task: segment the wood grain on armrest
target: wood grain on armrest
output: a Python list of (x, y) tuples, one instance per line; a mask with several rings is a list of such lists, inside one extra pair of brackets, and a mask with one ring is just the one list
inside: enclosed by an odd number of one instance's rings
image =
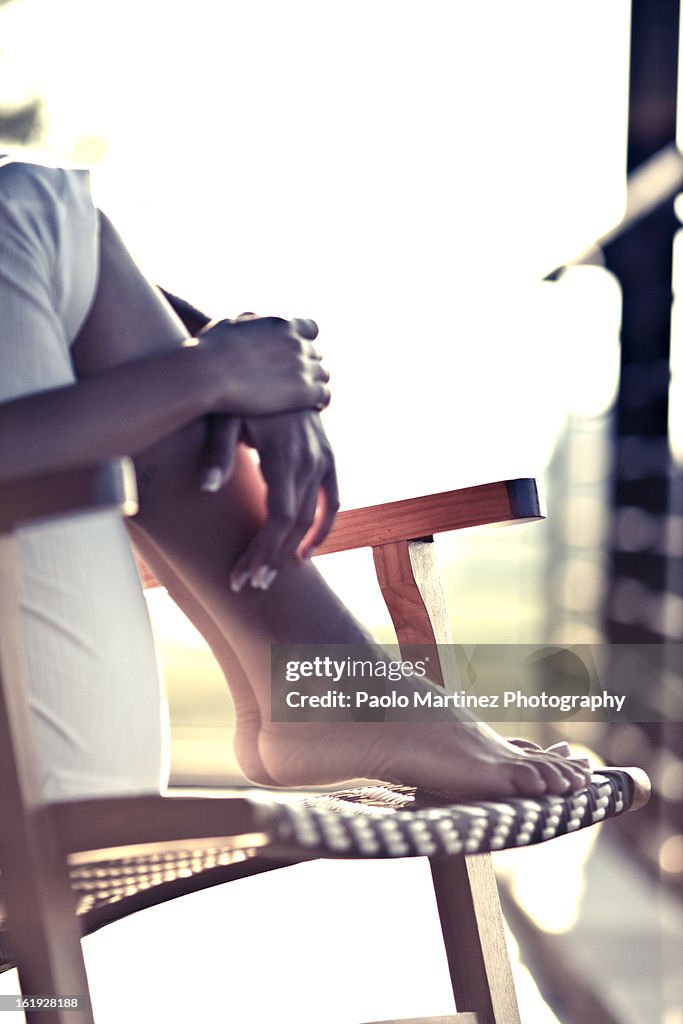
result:
[[(329, 536), (317, 551), (322, 554), (431, 536), (436, 533), (490, 524), (516, 523), (542, 518), (545, 514), (537, 483), (532, 477), (480, 485), (340, 512)], [(132, 465), (128, 459), (119, 459), (94, 467), (44, 474), (7, 483), (0, 487), (0, 531), (8, 532), (20, 523), (96, 508), (116, 507), (129, 516), (137, 511), (137, 496)], [(144, 586), (156, 586), (155, 578), (141, 565)]]
[(495, 482), (347, 511), (340, 513), (328, 538), (318, 549), (318, 555), (367, 546), (372, 547), (391, 542), (420, 539), (436, 533), (491, 524), (512, 523), (544, 518), (545, 512), (536, 481), (532, 477), (514, 480)]
[[(522, 478), (514, 480), (496, 482), (340, 512), (329, 536), (317, 551), (319, 555), (369, 546), (374, 547), (391, 542), (429, 537), (436, 533), (491, 524), (512, 524), (545, 518), (545, 510), (536, 479)], [(159, 585), (153, 575), (138, 557), (138, 564), (143, 584), (147, 589)]]

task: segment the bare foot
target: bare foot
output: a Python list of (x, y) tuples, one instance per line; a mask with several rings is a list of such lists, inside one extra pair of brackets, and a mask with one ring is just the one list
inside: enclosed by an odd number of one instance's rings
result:
[[(367, 722), (272, 722), (265, 708), (261, 713), (254, 695), (246, 689), (233, 692), (238, 715), (236, 752), (245, 775), (257, 784), (288, 787), (328, 785), (363, 778), (419, 787), (462, 800), (493, 799), (517, 796), (561, 795), (584, 788), (591, 779), (590, 766), (581, 759), (573, 759), (566, 743), (545, 751), (531, 740), (506, 740), (484, 723), (474, 719), (431, 722), (397, 721)], [(417, 684), (412, 684), (432, 688), (431, 683)]]
[(259, 754), (267, 773), (280, 786), (298, 786), (331, 784), (355, 778), (370, 778), (430, 789), (457, 799), (469, 800), (550, 794), (561, 795), (584, 787), (590, 779), (590, 771), (559, 754), (517, 745), (505, 740), (482, 722), (454, 722), (429, 724), (400, 722), (364, 723), (263, 723), (259, 736)]

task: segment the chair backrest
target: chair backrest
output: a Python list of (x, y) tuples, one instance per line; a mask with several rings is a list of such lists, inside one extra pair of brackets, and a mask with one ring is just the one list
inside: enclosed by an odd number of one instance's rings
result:
[[(101, 467), (24, 479), (3, 485), (0, 520), (0, 863), (2, 867), (2, 895), (7, 911), (13, 958), (19, 969), (24, 996), (80, 997), (89, 1003), (87, 979), (80, 949), (80, 938), (66, 866), (53, 834), (41, 789), (33, 740), (21, 642), (20, 613), (20, 569), (13, 530), (21, 524), (101, 508), (116, 508), (129, 513), (137, 507), (133, 470), (128, 460), (120, 460)], [(73, 1010), (57, 1008), (39, 1012), (42, 1024), (73, 1024)], [(89, 1008), (78, 1016), (84, 1024), (91, 1019)]]

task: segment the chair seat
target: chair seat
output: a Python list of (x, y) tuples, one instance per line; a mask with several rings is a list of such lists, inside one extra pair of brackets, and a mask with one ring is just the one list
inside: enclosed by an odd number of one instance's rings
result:
[(400, 786), (378, 786), (318, 795), (295, 803), (285, 802), (281, 805), (275, 845), (315, 851), (315, 855), (325, 857), (381, 858), (427, 856), (437, 857), (483, 853), (539, 843), (618, 815), (631, 807), (635, 794), (634, 780), (626, 771), (612, 770), (594, 775), (591, 785), (566, 797), (550, 796), (535, 799), (521, 798), (460, 804), (431, 793)]
[[(71, 852), (68, 857), (70, 879), (84, 933), (145, 908), (209, 886), (310, 859), (325, 858), (365, 859), (425, 856), (435, 858), (469, 855), (536, 844), (625, 813), (643, 798), (642, 781), (634, 769), (608, 769), (595, 774), (589, 787), (565, 797), (517, 798), (461, 804), (409, 787), (377, 785), (304, 796), (296, 791), (237, 790), (234, 797), (136, 797), (125, 799), (130, 832), (130, 807), (139, 807), (141, 822), (150, 821), (155, 806), (175, 812), (173, 823), (163, 826), (159, 834), (169, 834), (172, 828), (198, 833), (192, 837), (147, 841), (143, 826), (139, 844)], [(55, 827), (67, 849), (73, 848), (76, 829), (81, 843), (105, 838), (110, 824), (107, 799), (54, 805), (51, 809)], [(9, 966), (10, 951), (0, 935), (0, 970)], [(222, 819), (226, 835), (215, 834)], [(196, 827), (203, 818), (206, 827)]]

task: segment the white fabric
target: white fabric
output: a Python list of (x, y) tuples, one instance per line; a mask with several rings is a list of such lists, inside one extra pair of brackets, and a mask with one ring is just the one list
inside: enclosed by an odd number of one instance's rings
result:
[[(118, 513), (100, 512), (45, 525), (22, 528), (18, 533), (22, 573), (22, 630), (36, 742), (45, 796), (52, 801), (86, 796), (159, 791), (163, 745), (160, 688), (149, 619), (126, 532)], [(89, 194), (89, 173), (0, 160), (0, 401), (70, 383), (74, 380), (69, 348), (93, 301), (98, 271), (98, 219)]]

